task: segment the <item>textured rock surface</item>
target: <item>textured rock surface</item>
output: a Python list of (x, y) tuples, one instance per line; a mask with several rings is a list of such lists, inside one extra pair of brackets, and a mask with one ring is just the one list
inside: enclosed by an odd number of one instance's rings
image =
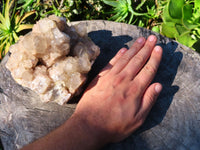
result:
[(87, 73), (89, 72), (94, 61), (100, 52), (99, 48), (88, 38), (85, 30), (85, 26), (73, 27), (69, 27), (66, 23), (65, 19), (54, 16), (50, 16), (47, 18), (45, 18), (39, 21), (33, 26), (33, 30), (24, 36), (20, 38), (16, 44), (12, 45), (10, 49), (11, 55), (6, 65), (6, 66), (11, 72), (12, 77), (14, 78), (16, 82), (25, 87), (27, 87), (39, 94), (40, 98), (43, 102), (54, 101), (61, 105), (65, 103), (76, 93), (80, 93), (80, 89), (81, 85), (85, 82)]
[[(148, 117), (145, 123), (140, 129), (125, 140), (119, 143), (109, 145), (104, 148), (104, 150), (176, 150), (199, 150), (200, 144), (200, 132), (199, 128), (200, 122), (200, 94), (199, 90), (200, 86), (200, 56), (188, 48), (176, 42), (157, 34), (158, 40), (158, 44), (162, 46), (164, 50), (162, 61), (155, 80), (160, 82), (163, 84), (164, 88), (159, 98)], [(39, 98), (36, 94), (27, 89), (17, 84), (12, 78), (9, 71), (4, 67), (8, 56), (1, 62), (0, 69), (0, 133), (2, 141), (6, 150), (13, 150), (31, 142), (32, 141), (46, 134), (64, 122), (72, 114), (76, 104), (69, 104), (62, 106), (52, 103), (47, 103), (45, 104), (37, 102)], [(104, 21), (84, 21), (78, 25), (85, 26), (89, 36), (95, 44), (99, 46), (101, 50), (101, 54), (95, 62), (91, 71), (89, 74), (90, 79), (96, 75), (99, 71), (114, 55), (119, 49), (125, 46), (128, 47), (140, 36), (147, 36), (154, 33), (145, 29), (130, 25)]]

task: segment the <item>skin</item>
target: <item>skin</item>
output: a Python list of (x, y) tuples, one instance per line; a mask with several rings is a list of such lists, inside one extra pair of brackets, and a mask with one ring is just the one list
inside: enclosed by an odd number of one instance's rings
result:
[(129, 50), (122, 48), (116, 55), (91, 83), (80, 100), (74, 113), (64, 124), (46, 136), (25, 147), (21, 150), (30, 150), (34, 149), (41, 150), (90, 150), (99, 149), (109, 143), (121, 141), (127, 137), (142, 125), (162, 89), (162, 85), (159, 83), (151, 83), (158, 69), (162, 56), (162, 48), (158, 46), (155, 46), (157, 39), (154, 35), (150, 35), (147, 40), (142, 37), (138, 38)]

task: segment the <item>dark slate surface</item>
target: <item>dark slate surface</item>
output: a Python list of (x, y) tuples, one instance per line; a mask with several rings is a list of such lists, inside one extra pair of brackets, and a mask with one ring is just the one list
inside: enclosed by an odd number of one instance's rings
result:
[[(84, 21), (79, 23), (83, 26), (86, 26), (89, 37), (101, 48), (101, 53), (94, 65), (92, 70), (89, 74), (89, 82), (108, 62), (121, 47), (130, 47), (133, 42), (140, 36), (148, 37), (151, 33), (157, 35), (158, 39), (157, 44), (164, 48), (163, 58), (154, 82), (161, 82), (163, 85), (163, 90), (156, 103), (143, 126), (128, 138), (121, 142), (108, 145), (103, 150), (190, 150), (200, 150), (200, 85), (200, 56), (196, 53), (188, 48), (174, 41), (145, 29), (130, 25), (105, 21)], [(17, 84), (12, 78), (9, 71), (5, 68), (5, 64), (9, 55), (1, 62), (0, 69), (0, 134), (5, 150), (13, 150), (19, 148), (44, 135), (63, 123), (73, 113), (76, 103), (73, 102), (64, 106), (60, 106), (56, 104), (52, 103), (43, 104), (39, 102), (39, 97), (32, 91)], [(78, 24), (75, 22), (71, 24)]]

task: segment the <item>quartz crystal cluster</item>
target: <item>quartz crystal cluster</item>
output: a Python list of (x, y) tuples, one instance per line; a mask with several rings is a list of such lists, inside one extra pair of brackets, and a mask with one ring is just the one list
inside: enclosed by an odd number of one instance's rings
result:
[(37, 22), (33, 27), (32, 31), (20, 38), (18, 42), (10, 47), (11, 55), (6, 65), (6, 66), (11, 72), (12, 76), (16, 82), (35, 91), (40, 97), (43, 102), (53, 101), (61, 105), (65, 103), (80, 90), (82, 84), (85, 82), (88, 71), (89, 72), (94, 61), (100, 52), (99, 48), (87, 37), (86, 30), (85, 28), (79, 25), (75, 26), (68, 26), (65, 19), (60, 17), (52, 16), (47, 17)]

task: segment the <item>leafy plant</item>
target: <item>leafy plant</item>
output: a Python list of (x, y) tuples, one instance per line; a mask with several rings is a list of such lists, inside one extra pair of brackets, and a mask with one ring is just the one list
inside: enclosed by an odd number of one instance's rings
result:
[(29, 24), (24, 24), (25, 19), (34, 13), (34, 11), (30, 12), (27, 13), (22, 16), (19, 15), (19, 12), (16, 11), (17, 4), (14, 0), (8, 1), (10, 0), (6, 0), (6, 4), (3, 0), (3, 4), (2, 11), (0, 14), (0, 60), (1, 60), (3, 56), (7, 53), (10, 46), (11, 45), (16, 42), (17, 42), (18, 39), (21, 31), (23, 31), (27, 29), (31, 29), (33, 25)]
[[(43, 8), (43, 3), (42, 5), (41, 0), (17, 0), (17, 11), (21, 12), (20, 13), (20, 17), (21, 16), (26, 13), (33, 11), (35, 12), (34, 14), (34, 18), (33, 15), (31, 19), (28, 19), (27, 17), (26, 21), (33, 23), (35, 23), (37, 19), (38, 21), (42, 15), (41, 11), (45, 8)], [(43, 16), (44, 18), (44, 15)]]
[[(114, 7), (114, 10), (108, 13), (115, 14), (109, 19), (112, 20), (119, 22), (123, 21), (126, 22), (125, 19), (128, 18), (129, 18), (128, 21), (129, 25), (133, 20), (134, 15), (137, 16), (138, 16), (146, 15), (146, 13), (139, 13), (134, 11), (132, 5), (132, 1), (130, 0), (103, 0), (104, 3), (113, 7)], [(142, 5), (144, 3), (141, 3), (140, 8)]]
[[(160, 11), (158, 11), (159, 7), (158, 7), (159, 5), (157, 4), (157, 0), (156, 1), (154, 0), (143, 0), (145, 1), (141, 1), (141, 2), (136, 8), (137, 11), (144, 12), (147, 14), (143, 16), (139, 16), (135, 19), (136, 21), (134, 22), (137, 22), (135, 24), (139, 26), (144, 27), (148, 29), (151, 29), (157, 32), (159, 32), (159, 26), (158, 24), (160, 16)], [(138, 21), (139, 23), (138, 25), (137, 23)]]
[[(16, 8), (18, 9), (16, 10), (20, 10), (20, 16), (21, 16), (26, 12), (32, 11), (33, 10), (35, 6), (32, 6), (35, 4), (36, 0), (17, 0), (17, 4), (20, 6)], [(38, 0), (37, 1), (38, 3)]]
[(137, 25), (141, 27), (146, 27), (147, 29), (151, 29), (157, 32), (161, 31), (160, 30), (160, 24), (159, 26), (161, 12), (162, 12), (163, 1), (167, 1), (165, 0), (142, 0), (138, 1), (126, 0), (103, 0), (104, 3), (113, 7), (113, 11), (109, 12), (112, 16), (108, 19), (111, 20), (113, 20), (119, 22), (123, 22)]
[(74, 2), (72, 1), (68, 1), (60, 0), (62, 1), (54, 0), (50, 0), (52, 1), (47, 1), (47, 2), (43, 4), (43, 8), (45, 8), (41, 11), (43, 12), (41, 13), (43, 17), (47, 16), (51, 14), (55, 14), (55, 15), (60, 17), (62, 16), (64, 17), (66, 12), (69, 10), (64, 4), (68, 3), (67, 4), (70, 8), (72, 4), (73, 5)]
[(199, 43), (200, 45), (200, 1), (198, 0), (186, 0), (188, 1), (182, 0), (178, 0), (180, 1), (174, 0), (169, 0), (169, 1), (164, 9), (164, 11), (162, 17), (163, 21), (162, 28), (162, 34), (170, 38), (174, 38), (179, 42), (200, 52)]
[(104, 10), (108, 8), (106, 7), (104, 7), (104, 2), (103, 4), (102, 0), (85, 0), (87, 1), (79, 0), (74, 1), (72, 0), (51, 0), (49, 1), (48, 1), (43, 4), (42, 3), (42, 8), (40, 12), (40, 16), (45, 17), (51, 14), (54, 14), (58, 16), (62, 16), (66, 18), (68, 20), (66, 21), (85, 20), (98, 19), (103, 18), (103, 20), (105, 15), (103, 11)]
[(82, 9), (82, 11), (79, 17), (76, 18), (79, 20), (87, 20), (98, 19), (102, 19), (106, 20), (109, 15), (110, 17), (110, 15), (105, 13), (105, 11), (111, 10), (109, 9), (111, 8), (107, 5), (101, 0), (85, 0), (87, 1), (82, 1), (82, 5), (85, 7), (81, 7)]

